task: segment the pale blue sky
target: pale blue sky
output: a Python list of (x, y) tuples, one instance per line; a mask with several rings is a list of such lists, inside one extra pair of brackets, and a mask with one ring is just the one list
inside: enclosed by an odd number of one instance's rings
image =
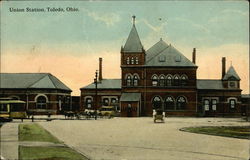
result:
[[(131, 26), (131, 15), (137, 15), (136, 23), (140, 37), (142, 41), (151, 35), (155, 35), (150, 42), (144, 42), (146, 49), (156, 42), (156, 38), (162, 37), (180, 45), (199, 47), (213, 47), (232, 43), (249, 44), (249, 7), (248, 2), (242, 1), (206, 1), (202, 2), (192, 1), (183, 1), (179, 2), (173, 1), (159, 1), (155, 2), (149, 1), (144, 2), (140, 1), (135, 2), (131, 1), (91, 2), (81, 2), (77, 1), (69, 2), (62, 1), (40, 2), (25, 1), (21, 2), (3, 2), (1, 6), (1, 12), (2, 20), (1, 27), (3, 50), (16, 45), (40, 45), (44, 45), (57, 48), (57, 44), (88, 44), (88, 47), (94, 45), (101, 43), (109, 43), (108, 47), (113, 46), (119, 47), (124, 44)], [(9, 7), (19, 8), (34, 7), (38, 8), (53, 7), (74, 7), (79, 8), (80, 12), (75, 12), (53, 13), (49, 12), (45, 13), (13, 13), (9, 12)], [(99, 50), (95, 46), (95, 50)]]

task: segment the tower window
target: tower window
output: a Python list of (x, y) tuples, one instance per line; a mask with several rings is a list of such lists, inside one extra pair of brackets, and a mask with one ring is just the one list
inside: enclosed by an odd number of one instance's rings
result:
[(135, 75), (134, 74), (133, 81), (134, 86), (138, 86), (138, 77), (139, 76)]
[(128, 75), (126, 80), (127, 86), (131, 86), (131, 77), (132, 76)]
[(136, 59), (136, 64), (139, 64), (139, 60), (137, 56)]
[(127, 60), (127, 64), (130, 64), (130, 58), (128, 56), (126, 62)]
[(134, 64), (134, 57), (132, 57), (131, 60), (131, 64)]

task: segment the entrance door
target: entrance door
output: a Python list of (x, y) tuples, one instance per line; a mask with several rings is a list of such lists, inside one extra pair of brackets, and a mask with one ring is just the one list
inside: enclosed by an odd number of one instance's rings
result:
[(131, 104), (128, 104), (127, 111), (127, 117), (132, 117), (132, 108)]

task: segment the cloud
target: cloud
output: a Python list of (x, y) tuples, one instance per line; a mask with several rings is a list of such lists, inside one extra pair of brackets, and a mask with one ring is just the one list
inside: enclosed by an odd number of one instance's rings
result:
[(121, 19), (119, 15), (114, 13), (101, 13), (90, 11), (87, 9), (83, 9), (83, 11), (85, 11), (88, 15), (88, 16), (92, 18), (96, 21), (99, 21), (105, 23), (108, 27), (112, 26), (116, 23), (120, 21), (120, 19)]
[(152, 30), (155, 32), (159, 32), (158, 33), (163, 31), (163, 30), (167, 23), (165, 22), (161, 23), (161, 25), (157, 26), (155, 26), (149, 23), (148, 20), (144, 19), (143, 19), (139, 21), (140, 23), (140, 21), (144, 23), (145, 25), (146, 23), (146, 27), (147, 26)]
[(221, 13), (228, 14), (238, 14), (244, 16), (249, 16), (249, 12), (244, 12), (240, 10), (226, 9), (224, 10), (222, 10)]
[(194, 28), (198, 29), (207, 33), (210, 33), (210, 30), (206, 27), (203, 25), (195, 23), (192, 21), (188, 19), (184, 18), (177, 17), (177, 18), (170, 19), (171, 21), (175, 21), (179, 22), (186, 23), (184, 26), (186, 25), (191, 27), (189, 28)]

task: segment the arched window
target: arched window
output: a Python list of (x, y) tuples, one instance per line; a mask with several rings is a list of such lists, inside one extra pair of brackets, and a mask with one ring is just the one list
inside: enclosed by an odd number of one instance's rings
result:
[(160, 86), (164, 86), (165, 84), (165, 76), (163, 75), (161, 75), (159, 79), (159, 84)]
[(108, 98), (104, 98), (103, 100), (103, 104), (104, 106), (108, 106), (109, 104), (109, 99)]
[(181, 96), (177, 98), (177, 102), (176, 109), (179, 110), (184, 110), (186, 107), (187, 102), (185, 97)]
[(36, 101), (36, 105), (37, 109), (46, 109), (47, 104), (46, 99), (46, 97), (44, 96), (41, 96), (37, 97)]
[(131, 60), (131, 64), (134, 64), (134, 57), (132, 57)]
[(183, 86), (187, 85), (187, 81), (188, 79), (186, 75), (182, 75), (181, 78), (181, 85)]
[(175, 105), (174, 100), (171, 96), (167, 96), (169, 97), (166, 97), (165, 102), (165, 110), (174, 110), (175, 109)]
[(139, 60), (137, 56), (136, 59), (136, 64), (139, 64)]
[(134, 86), (138, 86), (138, 76), (136, 75), (134, 75), (133, 80), (133, 84)]
[(129, 74), (126, 79), (126, 82), (127, 86), (131, 86), (131, 76)]
[(162, 109), (162, 102), (161, 97), (157, 96), (155, 97), (154, 97), (152, 101), (153, 107), (153, 109)]
[(128, 56), (126, 62), (127, 60), (127, 64), (130, 64), (130, 58)]
[(92, 98), (86, 98), (85, 102), (86, 106), (86, 108), (92, 108)]
[(158, 86), (158, 78), (155, 74), (152, 78), (152, 86)]
[(166, 80), (167, 86), (171, 86), (172, 84), (172, 78), (169, 74), (166, 79), (168, 80)]
[(179, 86), (179, 82), (180, 80), (179, 75), (175, 75), (174, 78), (174, 86)]

